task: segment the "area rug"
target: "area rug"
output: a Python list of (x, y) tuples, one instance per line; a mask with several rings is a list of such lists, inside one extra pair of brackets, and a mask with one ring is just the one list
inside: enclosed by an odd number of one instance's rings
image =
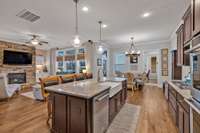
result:
[(119, 113), (114, 119), (113, 121), (109, 127), (106, 133), (135, 133), (137, 124), (138, 122), (138, 120), (140, 112), (140, 106), (138, 106), (130, 104), (125, 104), (124, 106)]
[(22, 93), (20, 95), (31, 99), (35, 99), (34, 94), (33, 96), (33, 91), (28, 92)]

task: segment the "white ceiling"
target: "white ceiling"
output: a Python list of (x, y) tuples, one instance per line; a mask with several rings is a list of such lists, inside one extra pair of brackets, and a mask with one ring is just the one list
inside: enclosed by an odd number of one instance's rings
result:
[[(80, 0), (79, 9), (79, 30), (82, 41), (86, 41), (90, 39), (96, 41), (98, 40), (99, 28), (98, 21), (101, 20), (109, 26), (103, 30), (103, 38), (109, 45), (114, 46), (124, 44), (129, 42), (129, 38), (133, 35), (137, 43), (164, 40), (169, 39), (170, 35), (175, 29), (181, 18), (190, 0)], [(74, 34), (74, 4), (72, 0), (0, 0), (0, 39), (18, 42), (25, 42), (31, 38), (25, 34), (37, 34), (42, 36), (42, 39), (50, 42), (51, 47), (64, 47), (71, 46), (71, 42)], [(24, 9), (27, 9), (41, 17), (41, 19), (33, 23), (24, 20), (17, 17), (16, 14)], [(89, 6), (89, 12), (86, 13), (81, 11), (82, 6)], [(142, 18), (141, 15), (146, 12), (150, 12), (151, 16), (148, 18)]]

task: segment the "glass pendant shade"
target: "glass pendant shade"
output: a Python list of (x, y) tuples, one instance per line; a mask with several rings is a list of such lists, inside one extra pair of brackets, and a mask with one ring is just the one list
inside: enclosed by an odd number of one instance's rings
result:
[(74, 38), (73, 42), (73, 46), (76, 47), (76, 48), (81, 46), (81, 42), (78, 35), (77, 34)]
[(101, 53), (103, 53), (103, 46), (100, 45), (98, 48), (98, 52)]

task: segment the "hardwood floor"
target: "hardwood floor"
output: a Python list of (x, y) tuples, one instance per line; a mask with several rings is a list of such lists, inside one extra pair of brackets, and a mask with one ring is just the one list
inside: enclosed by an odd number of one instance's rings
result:
[(46, 104), (42, 102), (33, 101), (32, 99), (26, 98), (22, 96), (18, 96), (8, 101), (10, 102), (6, 102), (0, 103), (0, 133), (49, 133), (49, 129), (47, 125), (46, 126), (47, 112)]
[(142, 106), (141, 107), (141, 110), (139, 119), (137, 127), (136, 133), (178, 133), (177, 129), (173, 123), (170, 115), (168, 109), (168, 105), (166, 100), (165, 99), (161, 89), (155, 86), (145, 86), (145, 88), (140, 92), (138, 91), (133, 94), (129, 93), (128, 96), (128, 103), (129, 103)]
[[(46, 104), (42, 102), (33, 101), (33, 100), (26, 98), (22, 96), (17, 96), (7, 102), (0, 102), (0, 133), (49, 133), (49, 129), (46, 123), (47, 115), (47, 111)], [(141, 111), (138, 124), (136, 133), (177, 133), (176, 127), (172, 122), (170, 115), (168, 111), (167, 103), (162, 92), (158, 87), (146, 86), (142, 91), (138, 91), (133, 94), (130, 91), (128, 94), (128, 103), (142, 106), (141, 107)]]

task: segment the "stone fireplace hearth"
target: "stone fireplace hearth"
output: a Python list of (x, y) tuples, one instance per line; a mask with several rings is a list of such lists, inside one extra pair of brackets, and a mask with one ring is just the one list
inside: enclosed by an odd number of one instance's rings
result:
[(26, 83), (26, 73), (8, 73), (7, 77), (8, 79), (8, 84), (21, 84)]

